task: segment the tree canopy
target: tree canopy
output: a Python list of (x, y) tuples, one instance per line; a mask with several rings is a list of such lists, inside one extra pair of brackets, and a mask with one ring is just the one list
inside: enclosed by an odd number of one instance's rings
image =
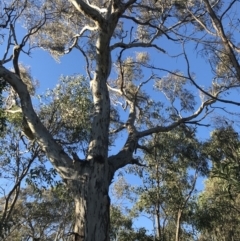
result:
[[(0, 7), (0, 46), (2, 50), (0, 58), (0, 108), (0, 118), (4, 117), (2, 127), (6, 127), (6, 132), (1, 132), (2, 144), (6, 149), (12, 145), (12, 152), (3, 151), (3, 165), (13, 164), (15, 175), (11, 172), (14, 185), (10, 196), (3, 192), (9, 201), (3, 212), (3, 220), (12, 215), (7, 206), (16, 203), (20, 190), (20, 185), (28, 173), (41, 178), (43, 172), (48, 177), (45, 181), (51, 181), (52, 177), (45, 168), (44, 162), (50, 160), (52, 175), (58, 174), (72, 198), (75, 206), (74, 216), (75, 222), (69, 235), (76, 241), (105, 241), (109, 240), (110, 220), (110, 205), (109, 188), (116, 172), (130, 164), (142, 167), (148, 159), (142, 160), (143, 153), (152, 151), (148, 145), (156, 137), (165, 139), (165, 133), (183, 128), (184, 134), (180, 137), (183, 146), (180, 152), (172, 147), (171, 136), (166, 136), (166, 143), (164, 155), (169, 152), (177, 167), (182, 170), (182, 179), (189, 195), (194, 188), (194, 177), (188, 188), (188, 167), (195, 168), (196, 173), (205, 171), (206, 165), (199, 168), (198, 164), (208, 155), (203, 152), (204, 157), (194, 149), (197, 141), (190, 139), (199, 128), (209, 127), (213, 129), (229, 126), (238, 121), (237, 110), (233, 112), (228, 106), (238, 107), (240, 103), (235, 97), (239, 89), (240, 70), (239, 61), (239, 1), (209, 0), (194, 1), (190, 0), (104, 0), (100, 1), (76, 0), (2, 0)], [(78, 57), (71, 60), (85, 65), (85, 72), (62, 77), (59, 85), (44, 98), (36, 93), (36, 84), (29, 69), (21, 62), (24, 55), (29, 55), (36, 49), (45, 50), (59, 62), (66, 54), (79, 53)], [(227, 172), (228, 178), (236, 166), (231, 163)], [(179, 205), (178, 214), (180, 218), (186, 205)], [(190, 156), (189, 166), (185, 164), (184, 154)], [(31, 166), (36, 158), (39, 164), (33, 170)], [(188, 199), (182, 200), (183, 193), (179, 191), (181, 202), (187, 204)], [(227, 155), (227, 150), (233, 146), (222, 147), (223, 152)], [(179, 173), (171, 174), (178, 181)], [(23, 155), (22, 148), (28, 153), (23, 159)], [(153, 165), (159, 165), (157, 161), (155, 157)], [(235, 153), (228, 156), (232, 161)], [(168, 184), (168, 193), (173, 192)], [(34, 100), (38, 96), (39, 102)], [(158, 155), (163, 155), (157, 150)]]

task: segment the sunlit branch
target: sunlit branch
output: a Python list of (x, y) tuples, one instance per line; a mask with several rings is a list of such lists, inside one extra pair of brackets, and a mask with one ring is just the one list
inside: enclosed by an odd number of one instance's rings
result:
[(96, 8), (92, 7), (88, 4), (81, 0), (70, 0), (70, 1), (75, 7), (78, 11), (86, 15), (92, 19), (93, 20), (99, 23), (99, 24), (105, 22), (104, 19), (101, 14)]
[(5, 110), (5, 112), (13, 114), (18, 113), (22, 113), (22, 109), (21, 108), (14, 110), (12, 110), (8, 109), (10, 110)]
[(89, 26), (84, 26), (82, 30), (81, 29), (80, 33), (74, 36), (71, 41), (72, 43), (70, 47), (66, 50), (63, 52), (66, 54), (70, 53), (74, 47), (75, 47), (77, 43), (79, 38), (87, 31), (93, 31), (98, 29), (98, 27), (96, 26), (93, 27)]
[(99, 8), (98, 6), (91, 4), (90, 4), (88, 0), (86, 0), (87, 4), (92, 8), (97, 10), (99, 13), (103, 13), (107, 12), (107, 9), (105, 8)]
[(120, 89), (111, 87), (108, 83), (107, 85), (108, 89), (120, 95), (122, 95), (123, 94), (121, 90)]
[(229, 44), (236, 52), (240, 53), (240, 48), (239, 48), (235, 45), (229, 40)]
[(133, 135), (136, 134), (136, 129), (134, 125), (134, 123), (136, 119), (136, 111), (135, 98), (134, 101), (130, 101), (128, 102), (129, 104), (129, 114), (128, 118), (126, 122), (126, 124), (129, 134)]

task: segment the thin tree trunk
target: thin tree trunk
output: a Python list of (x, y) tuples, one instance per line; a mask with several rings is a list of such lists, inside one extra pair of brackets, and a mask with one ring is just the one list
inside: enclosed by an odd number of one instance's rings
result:
[(157, 240), (160, 240), (161, 236), (161, 228), (160, 221), (160, 217), (159, 204), (157, 208), (156, 207), (156, 212), (155, 216), (156, 220), (156, 236)]
[(177, 219), (176, 228), (176, 232), (175, 241), (180, 241), (180, 227), (181, 223), (182, 211), (183, 210), (179, 209)]

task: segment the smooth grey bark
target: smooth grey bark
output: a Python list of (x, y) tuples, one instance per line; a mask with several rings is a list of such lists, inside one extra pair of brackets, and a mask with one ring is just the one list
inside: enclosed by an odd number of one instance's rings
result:
[(182, 210), (180, 209), (179, 208), (177, 216), (176, 229), (175, 237), (175, 241), (179, 241), (180, 239), (181, 224)]
[(160, 240), (162, 236), (161, 231), (160, 216), (160, 210), (159, 205), (157, 205), (158, 207), (156, 209), (155, 219), (156, 221), (155, 220), (156, 224), (156, 236), (158, 240)]

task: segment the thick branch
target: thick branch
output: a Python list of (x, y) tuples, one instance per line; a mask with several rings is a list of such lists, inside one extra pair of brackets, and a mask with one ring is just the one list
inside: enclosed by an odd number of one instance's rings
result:
[(89, 5), (91, 4), (88, 4), (81, 0), (70, 0), (70, 2), (74, 5), (77, 10), (85, 15), (86, 15), (92, 19), (92, 20), (97, 21), (100, 25), (100, 23), (104, 22), (104, 19), (101, 14), (99, 10), (99, 9), (96, 8), (92, 6)]
[[(115, 171), (127, 165), (127, 164), (131, 164), (133, 159), (132, 156), (135, 150), (139, 147), (138, 142), (139, 139), (143, 137), (148, 136), (154, 133), (165, 132), (167, 132), (175, 128), (181, 124), (184, 123), (188, 122), (192, 120), (201, 114), (205, 107), (212, 104), (217, 101), (213, 100), (207, 100), (206, 102), (202, 103), (202, 104), (198, 110), (192, 115), (188, 117), (182, 118), (168, 126), (159, 126), (140, 132), (136, 132), (135, 127), (130, 129), (129, 129), (129, 136), (122, 150), (116, 155), (109, 157), (108, 161), (111, 166), (112, 166), (112, 170)], [(129, 115), (129, 119), (130, 127), (132, 127), (132, 121), (135, 120), (133, 116)], [(134, 132), (130, 132), (132, 130)]]
[(14, 89), (18, 94), (20, 98), (22, 110), (24, 116), (28, 124), (28, 125), (40, 146), (46, 153), (49, 159), (59, 172), (62, 177), (66, 179), (74, 177), (77, 175), (77, 166), (75, 165), (73, 170), (73, 161), (64, 151), (54, 140), (51, 135), (42, 123), (36, 114), (33, 108), (32, 104), (31, 99), (26, 86), (17, 75), (16, 75), (2, 66), (0, 66), (0, 77), (4, 78)]
[(111, 167), (111, 170), (113, 174), (119, 169), (127, 165), (132, 163), (133, 157), (133, 153), (137, 146), (137, 141), (133, 137), (129, 136), (127, 141), (123, 148), (118, 154), (110, 156), (108, 159), (109, 166)]

